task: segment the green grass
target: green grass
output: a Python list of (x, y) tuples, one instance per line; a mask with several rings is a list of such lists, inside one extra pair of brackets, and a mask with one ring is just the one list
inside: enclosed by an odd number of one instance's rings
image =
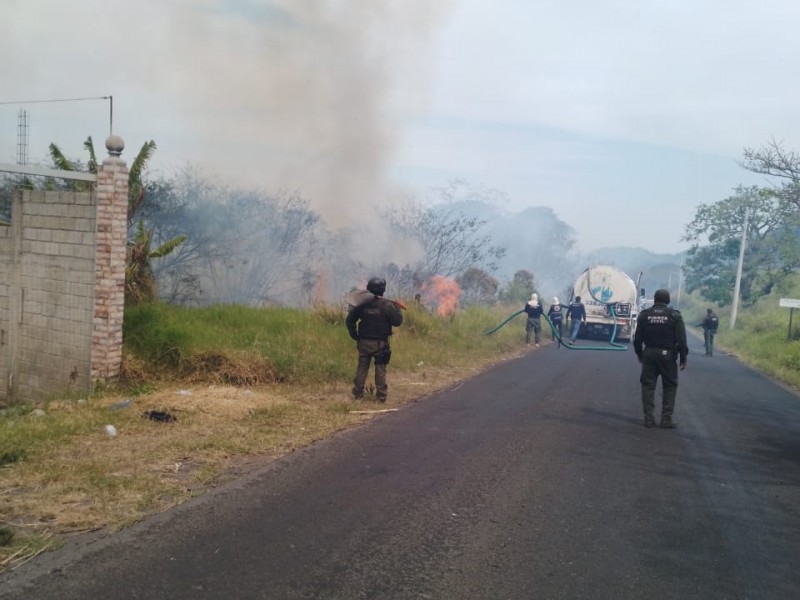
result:
[(785, 297), (800, 298), (800, 287), (796, 283), (787, 285), (782, 289), (760, 299), (755, 306), (739, 306), (735, 327), (731, 331), (731, 307), (719, 308), (693, 297), (691, 307), (684, 311), (686, 323), (702, 337), (702, 329), (695, 327), (703, 318), (706, 308), (711, 307), (720, 318), (720, 327), (715, 339), (715, 353), (728, 351), (749, 365), (795, 388), (800, 390), (800, 311), (795, 310), (792, 316), (792, 332), (789, 332), (790, 309), (779, 307), (779, 299)]
[[(312, 311), (284, 308), (251, 308), (240, 306), (218, 306), (188, 309), (165, 305), (151, 305), (126, 309), (124, 336), (125, 352), (145, 365), (144, 378), (168, 373), (182, 377), (196, 377), (235, 383), (264, 383), (287, 382), (319, 383), (334, 380), (345, 381), (352, 377), (354, 345), (344, 326), (344, 312), (328, 308)], [(475, 307), (459, 312), (451, 318), (441, 318), (421, 310), (412, 309), (404, 311), (405, 321), (392, 340), (393, 352), (392, 364), (400, 368), (410, 368), (421, 362), (433, 366), (446, 366), (509, 349), (519, 341), (522, 324), (515, 320), (491, 336), (482, 335), (484, 331), (496, 325), (513, 311)]]
[(69, 410), (60, 411), (56, 418), (46, 411), (39, 412), (32, 405), (17, 405), (0, 419), (0, 466), (15, 463), (26, 459), (37, 453), (46, 453), (50, 450), (59, 446), (64, 440), (83, 435), (103, 427), (102, 415), (91, 409), (86, 401), (81, 402), (69, 402)]

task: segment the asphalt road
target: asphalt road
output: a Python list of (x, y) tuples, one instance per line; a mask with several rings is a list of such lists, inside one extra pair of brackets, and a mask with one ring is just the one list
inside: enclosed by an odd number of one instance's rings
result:
[(628, 599), (800, 599), (800, 399), (793, 393), (719, 352), (712, 358), (704, 357), (701, 342), (692, 338), (688, 369), (682, 373), (676, 412), (677, 430), (646, 429), (642, 426), (637, 363), (632, 351), (571, 351), (547, 345), (519, 359), (506, 362), (469, 381), (294, 454), (213, 493), (114, 536), (49, 553), (0, 578), (0, 597), (35, 599), (429, 599), (435, 600)]

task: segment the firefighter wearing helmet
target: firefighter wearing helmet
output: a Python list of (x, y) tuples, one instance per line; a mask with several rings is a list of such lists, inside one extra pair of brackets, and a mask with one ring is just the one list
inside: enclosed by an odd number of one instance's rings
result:
[(374, 373), (376, 397), (379, 402), (385, 402), (388, 394), (388, 388), (386, 375), (391, 356), (391, 352), (389, 339), (392, 334), (392, 328), (402, 325), (403, 316), (399, 307), (395, 302), (383, 298), (386, 288), (386, 282), (384, 278), (373, 277), (368, 281), (367, 290), (373, 296), (349, 310), (346, 320), (346, 326), (351, 337), (357, 341), (358, 363), (352, 393), (355, 399), (363, 398), (365, 385), (370, 366), (374, 361)]

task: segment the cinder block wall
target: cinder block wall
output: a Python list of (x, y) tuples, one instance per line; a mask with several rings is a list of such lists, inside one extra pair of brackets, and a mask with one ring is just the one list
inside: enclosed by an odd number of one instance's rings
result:
[(12, 394), (19, 399), (28, 399), (72, 389), (90, 390), (91, 349), (95, 277), (96, 232), (97, 225), (95, 195), (88, 193), (69, 193), (24, 191), (12, 206), (12, 230), (21, 232), (21, 241), (16, 278), (12, 278), (12, 313), (19, 315), (16, 324), (16, 348), (13, 366)]
[(11, 255), (12, 251), (11, 226), (0, 225), (0, 399), (8, 397), (8, 387), (10, 334), (9, 325), (10, 311), (9, 302), (11, 270)]
[(121, 364), (128, 205), (128, 169), (119, 156), (125, 144), (113, 135), (106, 143), (110, 155), (99, 168), (94, 193), (17, 191), (12, 203), (11, 226), (0, 226), (0, 401), (10, 402), (36, 399), (74, 391), (89, 392), (97, 382), (107, 382), (118, 378)]

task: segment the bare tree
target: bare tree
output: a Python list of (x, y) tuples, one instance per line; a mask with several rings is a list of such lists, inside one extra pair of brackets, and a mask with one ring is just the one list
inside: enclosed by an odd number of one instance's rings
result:
[(196, 170), (188, 169), (176, 180), (159, 182), (159, 192), (150, 194), (154, 202), (141, 208), (148, 219), (159, 224), (158, 230), (169, 236), (177, 232), (186, 233), (190, 238), (171, 255), (161, 261), (156, 271), (161, 297), (174, 302), (193, 304), (228, 303), (260, 304), (274, 302), (305, 302), (314, 286), (313, 268), (320, 254), (318, 241), (319, 219), (300, 196), (282, 193), (274, 196), (257, 190), (237, 189), (205, 179)]
[(426, 208), (419, 200), (413, 198), (384, 215), (394, 235), (415, 240), (422, 250), (422, 256), (415, 264), (406, 266), (413, 275), (411, 283), (424, 281), (434, 275), (456, 277), (472, 266), (492, 273), (497, 267), (497, 262), (505, 253), (505, 249), (492, 244), (492, 237), (485, 232), (486, 221), (474, 216), (466, 216), (449, 202), (454, 196), (453, 187), (438, 190), (446, 202)]
[(746, 148), (743, 153), (744, 159), (739, 165), (752, 172), (778, 178), (781, 183), (775, 187), (776, 194), (800, 208), (800, 156), (795, 151), (785, 149), (782, 142), (773, 139), (759, 149)]

